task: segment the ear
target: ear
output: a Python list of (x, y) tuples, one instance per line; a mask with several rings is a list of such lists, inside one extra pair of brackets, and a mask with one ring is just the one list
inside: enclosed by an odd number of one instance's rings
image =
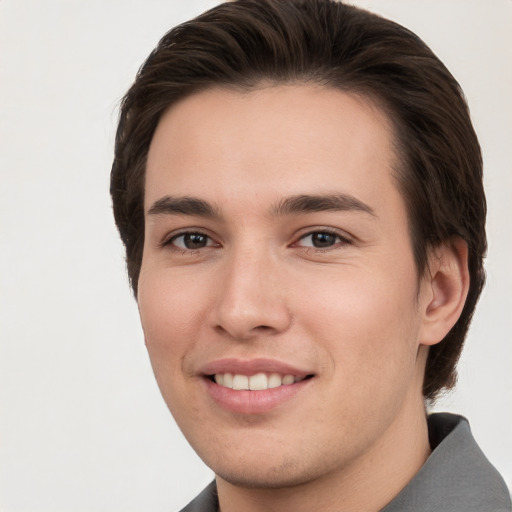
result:
[(466, 242), (459, 238), (455, 238), (432, 250), (429, 259), (429, 267), (422, 283), (422, 297), (421, 306), (423, 310), (423, 318), (419, 340), (421, 345), (433, 345), (442, 341), (449, 331), (457, 321), (463, 309), (469, 289), (468, 253)]

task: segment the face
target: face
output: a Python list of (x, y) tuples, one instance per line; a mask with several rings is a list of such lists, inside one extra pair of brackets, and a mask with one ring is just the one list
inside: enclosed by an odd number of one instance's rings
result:
[(146, 234), (138, 292), (139, 309), (152, 366), (164, 398), (182, 431), (203, 460), (224, 480), (245, 485), (274, 487), (299, 484), (349, 470), (400, 446), (400, 436), (422, 408), (421, 386), (424, 361), (418, 355), (422, 340), (422, 313), (426, 295), (416, 273), (405, 208), (393, 176), (394, 155), (391, 128), (384, 114), (366, 100), (325, 88), (296, 85), (263, 88), (249, 92), (214, 89), (188, 97), (168, 110), (159, 123), (148, 155), (145, 202)]

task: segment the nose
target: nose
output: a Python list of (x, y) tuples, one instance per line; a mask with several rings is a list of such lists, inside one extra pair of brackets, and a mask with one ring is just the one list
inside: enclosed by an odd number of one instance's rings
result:
[(222, 272), (219, 276), (220, 283), (212, 318), (214, 329), (239, 341), (249, 340), (260, 335), (273, 335), (284, 332), (289, 326), (291, 322), (291, 315), (286, 298), (286, 287), (283, 282), (283, 273), (276, 261), (269, 255), (261, 251), (248, 250), (244, 252), (240, 251), (236, 254), (232, 254), (226, 261)]

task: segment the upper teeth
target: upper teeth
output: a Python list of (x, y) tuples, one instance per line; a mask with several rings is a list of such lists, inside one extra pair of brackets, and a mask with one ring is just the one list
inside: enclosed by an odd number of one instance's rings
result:
[(214, 375), (214, 379), (217, 384), (236, 390), (264, 390), (278, 387), (282, 385), (290, 385), (303, 379), (290, 374), (283, 375), (275, 373), (268, 374), (260, 373), (250, 376), (240, 374), (224, 373), (219, 373)]

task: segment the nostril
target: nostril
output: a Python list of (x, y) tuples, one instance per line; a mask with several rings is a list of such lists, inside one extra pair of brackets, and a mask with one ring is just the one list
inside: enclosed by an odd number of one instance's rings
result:
[(291, 325), (291, 315), (284, 301), (278, 301), (273, 297), (260, 294), (256, 297), (249, 298), (231, 297), (227, 293), (225, 297), (221, 297), (212, 310), (211, 317), (211, 325), (217, 333), (224, 336), (228, 335), (233, 339), (242, 341), (252, 339), (256, 336), (267, 336), (284, 332)]

